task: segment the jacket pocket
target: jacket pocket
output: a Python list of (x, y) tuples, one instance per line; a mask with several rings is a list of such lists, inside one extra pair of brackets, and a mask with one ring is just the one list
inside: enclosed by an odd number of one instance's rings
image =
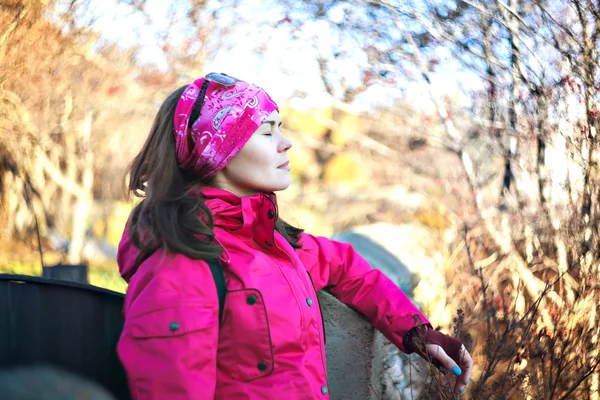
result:
[(139, 339), (175, 337), (215, 326), (217, 322), (217, 317), (213, 309), (199, 305), (178, 305), (149, 312), (139, 316), (133, 317), (130, 322), (131, 326), (131, 334), (133, 338)]
[(180, 398), (193, 398), (199, 392), (214, 390), (216, 378), (218, 335), (218, 309), (207, 305), (182, 303), (157, 306), (139, 313), (127, 316), (123, 332), (118, 345), (119, 357), (126, 371), (132, 398), (140, 400)]
[(272, 373), (274, 368), (274, 358), (271, 334), (267, 312), (261, 292), (256, 289), (242, 289), (227, 292), (225, 307), (219, 340), (219, 352), (218, 362), (219, 370), (237, 380), (247, 381), (266, 376)]

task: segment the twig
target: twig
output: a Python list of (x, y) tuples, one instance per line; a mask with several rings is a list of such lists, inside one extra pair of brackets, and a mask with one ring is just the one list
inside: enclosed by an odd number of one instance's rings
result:
[(42, 248), (40, 231), (39, 224), (36, 212), (32, 202), (31, 195), (32, 190), (30, 180), (26, 177), (20, 177), (23, 181), (24, 185), (24, 196), (28, 207), (32, 213), (34, 220), (36, 231), (37, 245), (42, 271), (45, 267)]

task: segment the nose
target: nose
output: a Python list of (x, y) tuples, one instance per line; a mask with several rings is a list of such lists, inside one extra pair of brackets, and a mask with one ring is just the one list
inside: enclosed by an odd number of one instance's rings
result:
[(288, 139), (282, 134), (281, 137), (278, 148), (279, 152), (285, 152), (289, 150), (292, 146), (293, 145), (291, 141)]

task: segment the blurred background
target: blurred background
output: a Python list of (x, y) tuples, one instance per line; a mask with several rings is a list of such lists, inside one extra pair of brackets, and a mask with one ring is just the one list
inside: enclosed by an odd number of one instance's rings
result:
[(414, 297), (436, 325), (463, 336), (473, 350), (478, 368), (468, 393), (472, 398), (599, 399), (598, 351), (600, 184), (598, 132), (600, 5), (597, 0), (329, 0), (0, 0), (0, 272), (40, 275), (43, 264), (88, 264), (90, 283), (124, 293), (127, 284), (119, 277), (114, 256), (125, 222), (136, 201), (123, 191), (126, 168), (144, 141), (158, 107), (169, 93), (210, 71), (223, 72), (262, 86), (279, 103), (285, 132), (295, 145), (290, 152), (293, 185), (279, 196), (283, 218), (314, 234), (330, 236), (351, 230), (369, 234), (404, 261), (413, 274)]

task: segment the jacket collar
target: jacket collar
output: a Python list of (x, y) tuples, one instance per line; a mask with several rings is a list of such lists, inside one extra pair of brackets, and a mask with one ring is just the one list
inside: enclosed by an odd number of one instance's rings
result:
[(257, 227), (262, 231), (272, 232), (274, 228), (274, 223), (277, 218), (277, 202), (275, 193), (259, 193), (254, 195), (241, 197), (229, 191), (212, 187), (203, 187), (201, 191), (205, 199), (205, 203), (213, 214), (215, 227), (216, 226), (228, 231), (237, 230), (242, 230), (252, 234), (256, 231)]

